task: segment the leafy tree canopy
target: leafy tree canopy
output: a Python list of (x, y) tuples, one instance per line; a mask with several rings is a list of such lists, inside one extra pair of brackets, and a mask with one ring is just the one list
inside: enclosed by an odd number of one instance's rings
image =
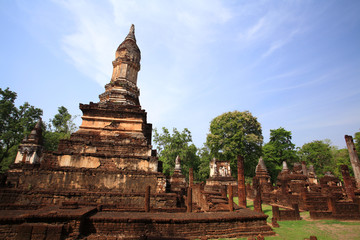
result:
[(242, 155), (244, 157), (245, 173), (246, 176), (253, 176), (258, 160), (261, 155), (262, 150), (261, 148), (263, 140), (261, 126), (256, 117), (255, 117), (248, 111), (241, 112), (237, 111), (225, 113), (213, 119), (210, 124), (210, 132), (207, 136), (206, 145), (210, 150), (211, 156), (219, 159), (220, 160), (228, 160), (230, 163), (233, 175), (236, 175), (236, 160), (238, 155)]
[(305, 161), (307, 165), (313, 165), (316, 173), (319, 177), (323, 176), (326, 171), (330, 171), (334, 173), (334, 168), (332, 150), (329, 140), (317, 140), (309, 143), (304, 144), (298, 152), (300, 157), (301, 161)]
[(53, 119), (50, 119), (51, 124), (55, 131), (56, 132), (62, 133), (69, 134), (73, 133), (75, 131), (76, 127), (73, 121), (74, 119), (70, 113), (68, 111), (66, 107), (62, 106), (58, 108), (58, 112), (54, 117)]
[(281, 127), (277, 129), (270, 130), (270, 141), (263, 146), (263, 158), (265, 162), (273, 183), (276, 179), (278, 174), (282, 168), (282, 162), (285, 161), (288, 163), (292, 163), (298, 161), (298, 157), (295, 149), (295, 145), (291, 141), (292, 138), (291, 131), (287, 131)]
[(18, 108), (15, 105), (15, 101), (17, 96), (16, 92), (9, 90), (9, 88), (2, 90), (0, 87), (0, 164), (4, 161), (9, 165), (14, 159), (16, 155), (16, 150), (18, 145), (25, 136), (30, 133), (33, 128), (38, 120), (42, 115), (42, 110), (33, 106), (26, 102)]
[(338, 148), (333, 146), (331, 150), (332, 151), (333, 161), (334, 162), (328, 164), (332, 164), (332, 167), (334, 175), (339, 178), (342, 179), (342, 176), (340, 168), (341, 165), (347, 165), (349, 168), (350, 175), (353, 176), (353, 172), (350, 160), (348, 149), (338, 149)]
[(159, 154), (159, 160), (163, 162), (163, 171), (166, 175), (170, 175), (174, 170), (176, 157), (180, 155), (181, 161), (182, 173), (188, 178), (188, 174), (189, 168), (193, 168), (195, 173), (197, 173), (199, 168), (200, 160), (197, 154), (197, 148), (192, 142), (191, 132), (186, 128), (181, 132), (180, 132), (174, 127), (172, 135), (167, 128), (163, 127), (162, 129), (163, 133), (159, 133), (156, 128), (154, 131), (154, 141), (157, 146), (158, 156)]
[(49, 123), (46, 128), (43, 135), (44, 135), (44, 146), (45, 150), (49, 151), (53, 151), (57, 150), (58, 144), (61, 139), (65, 139), (70, 137), (71, 133), (75, 132), (76, 128), (76, 126), (74, 122), (74, 117), (68, 111), (66, 107), (62, 106), (58, 108), (58, 113), (53, 117), (55, 118), (50, 119)]
[(206, 146), (204, 146), (198, 150), (198, 154), (200, 158), (200, 163), (198, 175), (198, 180), (200, 181), (204, 181), (209, 178), (210, 172), (210, 166), (211, 156), (209, 148)]

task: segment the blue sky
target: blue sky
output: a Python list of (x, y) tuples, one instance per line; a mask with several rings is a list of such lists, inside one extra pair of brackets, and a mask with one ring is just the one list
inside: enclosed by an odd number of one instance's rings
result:
[[(141, 70), (137, 81), (141, 92), (140, 103), (148, 113), (148, 120), (156, 128), (164, 127), (182, 129), (186, 127), (192, 132), (194, 142), (199, 148), (205, 142), (211, 120), (222, 113), (235, 110), (243, 111), (248, 110), (261, 122), (265, 142), (268, 141), (270, 130), (282, 127), (292, 132), (294, 144), (299, 147), (310, 141), (328, 139), (336, 146), (345, 147), (344, 134), (352, 135), (360, 129), (360, 1), (307, 0), (303, 1), (219, 1), (215, 0), (193, 1), (139, 1), (80, 1), (26, 1), (12, 1), (0, 0), (0, 56), (1, 88), (7, 87), (18, 93), (17, 105), (27, 101), (31, 104), (44, 110), (44, 121), (54, 116), (61, 105), (67, 107), (72, 115), (81, 115), (78, 103), (98, 102), (98, 95), (104, 91), (104, 85), (110, 81), (115, 51), (127, 34), (131, 24), (135, 24), (137, 42), (142, 54)], [(77, 125), (82, 122), (78, 116)]]

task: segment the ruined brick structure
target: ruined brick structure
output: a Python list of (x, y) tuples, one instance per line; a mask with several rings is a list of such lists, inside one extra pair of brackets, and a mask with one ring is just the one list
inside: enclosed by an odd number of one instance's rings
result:
[(40, 118), (39, 120), (30, 134), (23, 139), (22, 142), (19, 147), (17, 155), (15, 161), (15, 163), (23, 163), (36, 164), (40, 163), (40, 158), (42, 155), (43, 148), (42, 145), (43, 141), (42, 136), (42, 122)]
[(187, 184), (184, 175), (182, 174), (181, 167), (181, 160), (179, 156), (177, 156), (175, 160), (175, 168), (170, 180), (171, 191), (174, 192), (185, 193), (185, 191)]
[[(267, 215), (246, 209), (241, 209), (228, 199), (225, 192), (212, 191), (206, 192), (202, 184), (187, 184), (181, 172), (180, 158), (176, 159), (174, 174), (168, 179), (162, 172), (162, 167), (151, 144), (152, 125), (147, 122), (147, 113), (140, 107), (139, 96), (140, 92), (137, 86), (137, 75), (140, 68), (140, 53), (132, 26), (129, 33), (116, 50), (111, 81), (105, 87), (105, 92), (99, 96), (100, 102), (79, 105), (83, 114), (81, 127), (69, 139), (61, 140), (57, 151), (43, 153), (41, 145), (41, 122), (38, 123), (27, 139), (22, 142), (16, 161), (8, 172), (5, 186), (0, 188), (0, 239), (98, 239), (181, 238), (185, 239), (206, 238), (224, 238), (245, 236), (270, 235), (275, 234), (266, 223)], [(225, 167), (221, 177), (232, 180), (229, 166)]]
[(210, 174), (209, 179), (206, 180), (205, 190), (215, 190), (225, 189), (227, 185), (235, 186), (237, 185), (236, 181), (232, 176), (231, 174), (230, 161), (220, 161), (217, 159), (213, 158), (210, 162)]
[[(270, 202), (270, 194), (273, 190), (273, 187), (270, 181), (270, 177), (267, 170), (266, 166), (261, 156), (259, 159), (258, 165), (256, 167), (255, 172), (255, 176), (253, 179), (254, 187), (252, 192), (257, 193), (252, 197), (256, 199), (256, 195), (259, 191), (260, 195), (261, 201), (268, 202)], [(250, 188), (248, 192), (251, 192)]]
[[(261, 201), (272, 205), (275, 220), (295, 220), (299, 219), (299, 209), (310, 212), (310, 217), (314, 219), (360, 219), (360, 204), (359, 191), (356, 187), (355, 181), (350, 177), (348, 167), (345, 165), (341, 166), (341, 171), (343, 175), (344, 184), (330, 172), (326, 172), (324, 176), (318, 180), (312, 165), (308, 169), (304, 162), (300, 163), (295, 163), (291, 172), (285, 162), (283, 162), (283, 169), (279, 174), (277, 180), (276, 187), (267, 186), (268, 180), (265, 163), (260, 159), (256, 169), (256, 173), (252, 186), (248, 186), (248, 197), (254, 199), (254, 206), (258, 204), (257, 209), (261, 209), (259, 205)], [(261, 195), (258, 194), (260, 188)], [(279, 210), (280, 207), (285, 209)]]
[[(137, 86), (137, 76), (140, 69), (140, 51), (136, 43), (133, 26), (128, 35), (116, 50), (112, 77), (110, 83), (105, 86), (105, 92), (99, 96), (100, 103), (80, 104), (80, 108), (83, 112), (82, 123), (78, 131), (72, 134), (70, 139), (61, 140), (57, 151), (43, 156), (39, 169), (44, 185), (34, 183), (32, 174), (21, 174), (25, 171), (15, 164), (21, 163), (20, 158), (25, 155), (20, 154), (31, 143), (33, 148), (38, 144), (33, 138), (33, 133), (28, 140), (23, 143), (14, 166), (9, 172), (12, 181), (8, 184), (15, 185), (19, 188), (28, 188), (29, 183), (33, 187), (45, 190), (61, 189), (72, 190), (79, 190), (90, 189), (94, 191), (113, 190), (121, 192), (144, 192), (147, 185), (150, 185), (154, 193), (165, 193), (165, 176), (158, 172), (158, 162), (155, 151), (152, 150), (151, 141), (152, 125), (147, 122), (146, 111), (142, 110), (139, 101), (140, 92)], [(39, 157), (37, 155), (31, 163), (40, 163)], [(12, 182), (17, 176), (18, 182)], [(41, 127), (32, 131), (40, 131)]]

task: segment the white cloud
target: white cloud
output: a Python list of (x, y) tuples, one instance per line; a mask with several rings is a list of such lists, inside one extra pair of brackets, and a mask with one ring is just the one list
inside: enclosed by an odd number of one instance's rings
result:
[[(169, 3), (166, 1), (119, 1), (111, 0), (109, 8), (104, 7), (103, 3), (79, 1), (57, 1), (55, 2), (68, 11), (72, 18), (76, 31), (68, 35), (64, 36), (62, 41), (64, 50), (78, 69), (92, 78), (101, 85), (105, 84), (111, 74), (111, 63), (114, 51), (114, 43), (119, 45), (120, 41), (119, 36), (126, 36), (129, 27), (131, 23), (139, 24), (140, 29), (144, 30), (143, 35), (142, 42), (153, 47), (162, 47), (162, 51), (169, 51), (170, 57), (178, 61), (176, 65), (180, 62), (187, 64), (193, 63), (201, 58), (200, 52), (189, 58), (189, 53), (195, 51), (204, 41), (208, 41), (210, 34), (212, 34), (212, 24), (225, 22), (231, 18), (231, 14), (229, 10), (222, 6), (221, 1), (212, 1), (210, 5), (207, 1), (200, 1), (194, 2), (190, 1)], [(175, 66), (173, 71), (181, 71), (182, 66)], [(152, 43), (156, 41), (158, 45)]]
[(286, 44), (292, 40), (295, 35), (300, 31), (297, 30), (293, 30), (288, 36), (284, 37), (281, 38), (271, 43), (271, 45), (267, 51), (260, 57), (265, 58), (271, 55), (272, 53), (281, 48)]
[(239, 37), (240, 39), (244, 39), (246, 41), (252, 41), (260, 37), (263, 32), (264, 32), (264, 28), (266, 28), (265, 24), (266, 18), (264, 15), (263, 17), (258, 20), (254, 25), (249, 27), (247, 31), (244, 33), (239, 33)]
[(218, 38), (216, 26), (223, 24), (230, 20), (232, 16), (231, 10), (223, 6), (222, 1), (184, 1), (180, 2), (158, 1), (120, 1), (110, 0), (104, 4), (103, 2), (67, 1), (55, 2), (60, 6), (67, 10), (73, 21), (73, 27), (76, 31), (62, 37), (62, 47), (73, 64), (84, 74), (103, 86), (109, 81), (112, 71), (111, 61), (113, 60), (116, 47), (125, 37), (131, 24), (135, 23), (135, 30), (138, 44), (143, 54), (142, 59), (143, 66), (139, 76), (139, 86), (142, 90), (140, 99), (143, 107), (149, 112), (149, 121), (159, 124), (163, 124), (168, 121), (176, 118), (176, 109), (182, 108), (189, 103), (189, 95), (197, 96), (196, 92), (203, 89), (202, 83), (191, 78), (191, 72), (202, 61), (209, 50), (205, 47), (207, 43), (214, 41)]
[[(53, 21), (54, 29), (62, 28), (60, 47), (74, 66), (91, 80), (97, 82), (102, 88), (110, 79), (115, 49), (125, 37), (131, 24), (135, 24), (138, 44), (142, 52), (142, 69), (139, 75), (140, 98), (142, 105), (148, 112), (149, 121), (158, 127), (189, 123), (189, 128), (203, 124), (207, 128), (209, 119), (216, 113), (232, 109), (254, 107), (254, 111), (259, 111), (264, 122), (277, 124), (294, 120), (298, 108), (313, 108), (312, 100), (318, 100), (321, 107), (331, 98), (335, 101), (348, 101), (349, 97), (355, 98), (358, 94), (355, 87), (346, 93), (343, 89), (330, 97), (320, 93), (320, 89), (334, 94), (335, 90), (329, 90), (329, 81), (334, 89), (339, 87), (333, 79), (334, 73), (326, 69), (329, 65), (321, 54), (316, 56), (309, 52), (302, 52), (298, 55), (306, 55), (308, 61), (292, 55), (297, 53), (306, 45), (311, 47), (316, 42), (310, 37), (322, 27), (327, 27), (333, 20), (326, 16), (329, 11), (318, 5), (294, 2), (288, 3), (275, 3), (271, 1), (255, 1), (229, 2), (213, 0), (207, 1), (126, 0), (90, 1), (68, 1), (53, 1), (61, 10), (59, 20), (64, 15), (67, 21), (59, 26)], [(290, 93), (304, 97), (306, 101), (293, 98), (286, 103), (279, 101), (280, 95)], [(332, 49), (334, 45), (340, 50), (345, 47), (332, 43), (327, 46)], [(301, 126), (306, 127), (310, 119), (303, 119)], [(328, 40), (319, 35), (317, 39), (326, 42)], [(298, 41), (304, 36), (308, 38), (303, 42)], [(39, 15), (30, 10), (27, 14)], [(204, 105), (195, 105), (199, 101)], [(281, 49), (290, 50), (291, 54)], [(311, 90), (318, 88), (318, 92)]]
[(101, 7), (89, 4), (83, 1), (62, 1), (56, 3), (68, 10), (72, 17), (76, 32), (63, 36), (62, 41), (62, 47), (69, 57), (71, 62), (84, 74), (97, 82), (103, 87), (110, 79), (112, 67), (111, 62), (114, 55), (114, 40), (115, 35), (113, 32), (114, 24), (112, 24), (111, 19), (102, 15), (103, 11)]

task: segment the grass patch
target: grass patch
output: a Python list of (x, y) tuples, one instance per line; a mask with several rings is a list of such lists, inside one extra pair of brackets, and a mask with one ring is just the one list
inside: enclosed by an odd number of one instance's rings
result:
[[(328, 220), (311, 220), (308, 212), (301, 212), (300, 214), (303, 220), (297, 221), (278, 221), (280, 228), (272, 228), (276, 232), (276, 236), (270, 236), (265, 239), (272, 240), (302, 240), (305, 238), (309, 238), (311, 235), (316, 236), (318, 240), (337, 240), (339, 239), (356, 240), (360, 239), (360, 221), (350, 221)], [(272, 206), (264, 204), (262, 206), (263, 212), (269, 216), (267, 220), (268, 223), (271, 223), (272, 213)], [(247, 207), (253, 210), (253, 201), (249, 200), (247, 202)], [(238, 238), (238, 240), (247, 240), (247, 238)], [(235, 197), (234, 202), (238, 203), (237, 197)]]

